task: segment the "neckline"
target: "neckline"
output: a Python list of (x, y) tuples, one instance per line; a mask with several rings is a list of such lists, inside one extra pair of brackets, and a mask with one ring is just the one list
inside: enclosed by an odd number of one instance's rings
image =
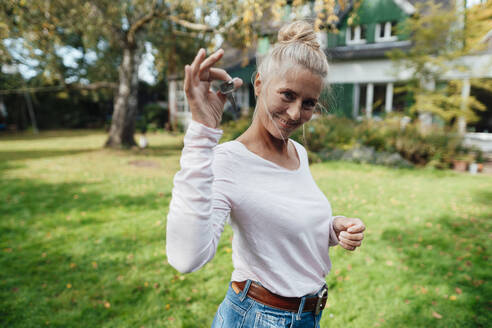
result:
[(237, 140), (231, 140), (234, 142), (240, 144), (245, 151), (255, 157), (258, 158), (263, 161), (272, 165), (281, 170), (294, 173), (300, 171), (302, 167), (302, 161), (299, 152), (295, 143), (295, 142), (290, 139), (288, 140), (292, 142), (296, 153), (296, 155), (299, 161), (299, 166), (295, 169), (289, 169), (269, 160), (266, 159), (248, 149), (246, 145), (245, 145), (241, 142)]

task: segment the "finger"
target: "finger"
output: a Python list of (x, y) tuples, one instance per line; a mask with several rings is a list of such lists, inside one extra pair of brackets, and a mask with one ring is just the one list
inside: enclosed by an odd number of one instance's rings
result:
[(209, 73), (208, 81), (215, 80), (229, 81), (233, 79), (232, 78), (224, 69), (216, 68), (210, 68)]
[(345, 244), (343, 241), (340, 241), (339, 244), (344, 248), (351, 251), (355, 250), (356, 247)]
[(361, 223), (354, 225), (347, 229), (347, 232), (351, 233), (355, 233), (362, 232), (365, 230), (365, 225)]
[(236, 90), (242, 86), (243, 84), (243, 80), (239, 78), (235, 77), (233, 80), (234, 84), (235, 91)]
[(363, 240), (364, 236), (363, 233), (347, 233), (349, 232), (342, 231), (339, 236), (350, 240)]
[(211, 55), (202, 62), (200, 66), (200, 75), (205, 71), (209, 69), (223, 57), (224, 51), (221, 49), (220, 49)]
[(343, 244), (355, 247), (357, 247), (361, 245), (361, 241), (355, 241), (344, 238), (341, 238), (340, 241), (344, 243)]
[(198, 52), (194, 60), (191, 65), (191, 73), (193, 76), (197, 76), (200, 68), (200, 66), (206, 55), (205, 51), (202, 47)]
[(191, 69), (190, 65), (185, 65), (185, 75), (184, 86), (184, 90), (187, 96), (190, 96), (191, 84)]

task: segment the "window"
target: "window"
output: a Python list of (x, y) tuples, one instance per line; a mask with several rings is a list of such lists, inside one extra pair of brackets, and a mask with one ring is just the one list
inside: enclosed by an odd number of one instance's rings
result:
[(397, 39), (396, 32), (396, 28), (397, 22), (393, 21), (394, 22), (388, 22), (380, 23), (376, 24), (375, 37), (375, 41), (378, 42), (383, 42), (396, 41)]
[(346, 30), (346, 43), (347, 45), (358, 44), (362, 44), (366, 43), (365, 36), (366, 38), (366, 29), (365, 25), (359, 25), (355, 26), (348, 26)]

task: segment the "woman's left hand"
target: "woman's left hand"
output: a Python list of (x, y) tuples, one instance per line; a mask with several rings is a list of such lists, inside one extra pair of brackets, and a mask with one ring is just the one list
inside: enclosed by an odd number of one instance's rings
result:
[(361, 245), (362, 241), (364, 237), (363, 233), (366, 228), (364, 224), (361, 220), (357, 218), (335, 217), (333, 221), (333, 227), (338, 238), (340, 246), (348, 250), (352, 251)]

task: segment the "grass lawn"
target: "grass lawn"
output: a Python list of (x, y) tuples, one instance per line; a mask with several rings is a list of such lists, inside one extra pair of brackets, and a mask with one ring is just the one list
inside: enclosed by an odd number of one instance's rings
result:
[[(166, 217), (171, 195), (173, 177), (178, 168), (183, 135), (156, 134), (149, 136), (150, 150), (113, 151), (101, 149), (106, 136), (103, 132), (86, 131), (42, 133), (39, 137), (0, 137), (0, 327), (209, 327), (214, 314), (226, 291), (232, 270), (230, 242), (231, 228), (226, 227), (215, 259), (197, 272), (183, 276), (167, 264), (165, 250)], [(415, 170), (396, 170), (383, 167), (334, 162), (312, 165), (311, 170), (319, 186), (331, 202), (335, 213), (362, 218), (368, 227), (363, 247), (353, 253), (335, 246), (331, 251), (333, 269), (327, 280), (330, 291), (328, 305), (323, 314), (322, 327), (488, 327), (492, 321), (491, 267), (489, 261), (492, 238), (492, 176), (461, 174), (449, 171)]]

